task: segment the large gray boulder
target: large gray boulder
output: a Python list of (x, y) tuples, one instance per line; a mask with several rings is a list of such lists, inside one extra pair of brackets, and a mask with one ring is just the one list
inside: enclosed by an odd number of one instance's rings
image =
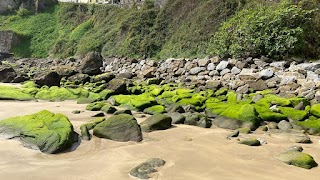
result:
[(100, 69), (103, 65), (102, 57), (100, 53), (96, 52), (90, 52), (82, 59), (81, 64), (79, 68), (79, 71), (84, 74), (95, 75), (101, 73)]
[(170, 128), (172, 123), (172, 118), (169, 116), (161, 114), (156, 114), (152, 116), (151, 116), (144, 121), (139, 125), (141, 125), (141, 129), (146, 132), (149, 132), (157, 130), (164, 130)]
[(9, 118), (4, 120), (0, 121), (0, 137), (7, 139), (19, 138), (23, 145), (24, 146), (33, 149), (37, 149), (45, 153), (51, 154), (60, 152), (65, 150), (71, 146), (75, 140), (76, 136), (74, 136), (73, 126), (72, 125), (67, 117), (61, 114), (55, 114), (46, 110), (44, 110), (37, 113), (30, 115)]
[(134, 141), (138, 142), (142, 140), (142, 135), (140, 127), (137, 122), (135, 118), (131, 115), (125, 114), (121, 114), (117, 115), (114, 115), (109, 118), (101, 123), (100, 123), (94, 127), (93, 132), (94, 135), (101, 138), (104, 138), (116, 141), (124, 142), (129, 141)]

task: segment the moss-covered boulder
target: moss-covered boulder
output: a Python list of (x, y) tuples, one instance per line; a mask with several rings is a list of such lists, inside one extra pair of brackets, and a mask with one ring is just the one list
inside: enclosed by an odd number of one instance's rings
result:
[(144, 111), (144, 113), (153, 115), (156, 114), (161, 114), (166, 112), (165, 107), (161, 105), (157, 105), (144, 109), (143, 113)]
[(0, 86), (0, 100), (15, 100), (24, 101), (33, 100), (34, 98), (34, 97), (31, 92), (24, 91), (24, 89), (16, 88), (17, 87), (4, 86)]
[(7, 139), (16, 138), (20, 138), (20, 139), (24, 146), (34, 149), (38, 149), (42, 152), (51, 154), (60, 152), (65, 150), (71, 146), (74, 141), (74, 136), (73, 127), (68, 118), (61, 114), (55, 114), (46, 110), (44, 110), (37, 113), (30, 115), (9, 118), (4, 120), (0, 121), (0, 135)]
[(307, 132), (312, 132), (312, 135), (318, 135), (320, 132), (320, 119), (310, 119), (312, 118), (309, 119), (301, 122), (297, 122), (297, 125), (299, 125), (308, 130), (311, 130)]
[(93, 132), (94, 135), (101, 138), (104, 138), (116, 141), (124, 142), (129, 141), (134, 141), (138, 142), (142, 140), (142, 135), (140, 127), (137, 122), (135, 118), (131, 115), (125, 114), (121, 114), (117, 115), (114, 115), (109, 118), (101, 123), (100, 123), (94, 127)]
[(315, 117), (320, 117), (320, 104), (316, 104), (312, 106), (310, 111), (312, 115), (317, 116)]
[(287, 116), (283, 114), (276, 112), (274, 112), (269, 109), (270, 107), (270, 105), (269, 105), (265, 103), (261, 104), (255, 104), (255, 108), (261, 119), (261, 120), (266, 121), (271, 121), (278, 122), (282, 120), (286, 120), (287, 118)]
[(42, 88), (41, 88), (34, 98), (38, 99), (49, 100), (53, 101), (57, 101), (73, 99), (77, 99), (81, 97), (88, 97), (89, 93), (89, 92), (81, 88), (77, 89), (72, 89), (61, 87), (53, 86), (48, 89)]
[(258, 127), (259, 124), (260, 126), (260, 120), (254, 106), (250, 104), (235, 104), (233, 105), (229, 105), (229, 107), (227, 108), (221, 113), (218, 115), (223, 116), (229, 118), (238, 120), (246, 122), (250, 122)]
[(95, 103), (91, 103), (86, 106), (86, 110), (93, 111), (100, 111), (102, 107), (106, 105), (106, 103), (102, 102), (93, 102)]
[(116, 112), (118, 110), (116, 108), (109, 104), (105, 104), (100, 110), (103, 112), (107, 113), (108, 114), (112, 114)]
[(156, 114), (152, 116), (151, 116), (144, 121), (139, 125), (141, 125), (141, 129), (146, 132), (149, 132), (157, 130), (163, 130), (167, 129), (171, 127), (172, 121), (171, 117), (166, 115), (160, 114)]
[(81, 134), (81, 138), (84, 140), (91, 140), (91, 134), (88, 132), (92, 129), (98, 124), (106, 120), (104, 119), (106, 118), (98, 118), (96, 119), (95, 119), (84, 124), (80, 126)]
[(141, 111), (156, 104), (156, 102), (155, 98), (146, 93), (139, 95), (119, 95), (113, 96), (113, 97), (115, 101), (116, 105), (127, 105), (137, 109)]
[(126, 80), (124, 79), (115, 78), (108, 82), (107, 89), (110, 90), (114, 91), (115, 94), (123, 94), (127, 91)]
[(308, 154), (301, 152), (292, 150), (290, 151), (289, 151), (281, 153), (275, 157), (277, 159), (289, 165), (291, 165), (307, 169), (310, 169), (317, 166), (318, 164), (314, 161), (313, 157)]
[(301, 121), (305, 119), (309, 116), (309, 111), (307, 110), (295, 110), (294, 108), (288, 107), (279, 107), (279, 109), (281, 112), (281, 114), (285, 115), (289, 120), (296, 121)]

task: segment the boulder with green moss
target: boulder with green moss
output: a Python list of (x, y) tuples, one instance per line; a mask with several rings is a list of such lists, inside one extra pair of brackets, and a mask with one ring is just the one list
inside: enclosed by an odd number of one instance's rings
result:
[(105, 104), (100, 110), (103, 112), (107, 113), (108, 114), (112, 114), (116, 112), (118, 110), (116, 108), (109, 104)]
[(114, 91), (115, 94), (123, 94), (127, 91), (126, 80), (124, 79), (115, 78), (108, 82), (107, 89), (110, 90)]
[(156, 114), (152, 116), (151, 116), (144, 121), (139, 125), (141, 125), (141, 129), (146, 132), (149, 132), (157, 130), (163, 130), (167, 129), (171, 127), (172, 121), (171, 117), (166, 115), (160, 114)]
[(93, 111), (100, 111), (102, 107), (106, 105), (106, 103), (104, 102), (93, 102), (95, 103), (91, 103), (86, 106), (86, 110)]
[(255, 108), (261, 119), (261, 120), (266, 121), (271, 121), (278, 122), (282, 120), (286, 120), (287, 118), (287, 116), (283, 114), (276, 112), (271, 111), (270, 109), (270, 105), (269, 105), (265, 103), (263, 104), (255, 104)]
[(113, 97), (115, 101), (116, 105), (127, 105), (142, 111), (143, 110), (146, 108), (150, 107), (156, 104), (156, 102), (155, 98), (146, 93), (139, 95), (119, 95), (113, 96)]
[(85, 90), (80, 88), (78, 89), (70, 89), (62, 87), (53, 86), (48, 89), (43, 88), (42, 87), (36, 95), (35, 98), (38, 99), (48, 100), (55, 101), (67, 100), (76, 99), (82, 97), (86, 97), (90, 94)]
[(317, 166), (318, 164), (314, 161), (313, 157), (308, 154), (301, 152), (292, 150), (290, 151), (284, 152), (277, 155), (275, 158), (289, 165), (291, 165), (307, 169), (310, 169)]
[(162, 114), (166, 112), (165, 109), (165, 107), (161, 105), (157, 105), (144, 109), (143, 113), (144, 111), (144, 113), (153, 115), (156, 114)]
[(250, 122), (256, 126), (257, 128), (259, 124), (260, 126), (260, 120), (254, 106), (250, 104), (232, 104), (234, 105), (229, 105), (224, 111), (219, 114), (221, 116), (222, 116), (233, 119), (239, 120), (245, 122)]
[(35, 99), (33, 95), (26, 92), (22, 89), (14, 87), (6, 86), (0, 86), (0, 100), (13, 100), (26, 101)]
[(320, 117), (320, 104), (316, 104), (312, 106), (310, 111), (312, 115), (317, 116), (315, 117)]
[(309, 131), (307, 132), (314, 132), (311, 134), (315, 135), (319, 135), (317, 134), (320, 133), (320, 119), (315, 118), (313, 119), (311, 118), (304, 121), (300, 122), (297, 122), (297, 125), (299, 125), (308, 130), (311, 130)]
[(294, 108), (288, 107), (279, 107), (279, 109), (281, 112), (281, 114), (285, 115), (289, 120), (296, 121), (301, 121), (305, 119), (309, 116), (309, 112), (308, 109), (304, 110), (295, 110)]
[(74, 141), (74, 136), (73, 127), (68, 118), (61, 114), (55, 114), (46, 110), (44, 110), (37, 113), (30, 115), (9, 118), (4, 120), (0, 121), (0, 136), (1, 136), (7, 139), (18, 138), (20, 139), (24, 146), (34, 149), (38, 149), (42, 152), (50, 154), (55, 153), (63, 151), (70, 147)]
[(138, 142), (142, 140), (142, 133), (140, 127), (137, 122), (135, 118), (131, 115), (125, 114), (121, 114), (117, 115), (114, 115), (102, 122), (95, 126), (93, 130), (93, 134), (98, 137), (122, 142), (131, 141), (136, 141)]

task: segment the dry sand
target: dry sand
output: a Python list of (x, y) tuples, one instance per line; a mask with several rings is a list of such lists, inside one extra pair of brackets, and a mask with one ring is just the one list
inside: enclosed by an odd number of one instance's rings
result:
[[(94, 138), (90, 141), (83, 141), (74, 151), (55, 155), (48, 155), (22, 147), (18, 141), (12, 140), (0, 140), (0, 179), (95, 179), (112, 180), (135, 179), (128, 174), (131, 168), (150, 158), (161, 158), (167, 161), (166, 165), (159, 169), (158, 173), (153, 174), (153, 179), (170, 180), (214, 180), (257, 179), (262, 180), (266, 179), (275, 180), (281, 179), (286, 180), (302, 179), (315, 180), (320, 178), (320, 167), (309, 170), (287, 165), (275, 159), (274, 156), (283, 151), (288, 147), (295, 144), (282, 139), (272, 138), (262, 133), (242, 136), (247, 137), (259, 137), (269, 142), (259, 147), (251, 147), (238, 144), (236, 140), (226, 140), (226, 135), (231, 131), (215, 128), (207, 129), (184, 125), (178, 125), (168, 130), (144, 133), (144, 139), (141, 143), (131, 142), (122, 143), (104, 139)], [(90, 118), (95, 112), (86, 111), (78, 115), (72, 114), (72, 110), (84, 110), (86, 105), (78, 105), (74, 101), (58, 102), (26, 102), (0, 101), (0, 119), (14, 116), (30, 114), (45, 109), (58, 113), (62, 113), (68, 116), (75, 127), (75, 130), (79, 132), (79, 126)], [(305, 152), (311, 154), (319, 164), (320, 162), (320, 150), (319, 137), (312, 137), (314, 144), (302, 144)]]

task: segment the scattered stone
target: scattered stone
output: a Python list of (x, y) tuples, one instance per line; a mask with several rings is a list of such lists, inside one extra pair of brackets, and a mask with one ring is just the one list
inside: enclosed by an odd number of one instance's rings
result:
[(259, 74), (260, 78), (264, 80), (271, 78), (274, 74), (274, 73), (272, 69), (264, 69), (266, 70), (262, 70)]
[(99, 113), (98, 113), (92, 116), (93, 117), (104, 117), (106, 115), (102, 112), (101, 112)]
[(272, 137), (280, 138), (289, 140), (290, 141), (296, 143), (311, 143), (311, 140), (309, 136), (301, 132), (295, 131), (296, 130), (291, 130), (283, 131), (275, 129), (269, 129), (270, 135)]
[(288, 122), (285, 120), (281, 120), (283, 121), (280, 121), (277, 125), (279, 129), (285, 131), (291, 129), (292, 129), (292, 125)]
[(228, 140), (229, 139), (233, 137), (238, 137), (240, 132), (237, 130), (236, 130), (231, 133), (227, 135)]
[(291, 151), (295, 151), (302, 152), (303, 151), (303, 147), (301, 146), (294, 145), (292, 146), (291, 146), (286, 150)]
[(275, 157), (277, 159), (289, 165), (291, 165), (307, 169), (310, 169), (317, 166), (317, 164), (314, 160), (313, 157), (308, 154), (297, 151), (293, 150), (295, 151), (289, 151), (281, 153)]
[(249, 138), (251, 139), (245, 139), (238, 142), (240, 144), (242, 144), (250, 146), (260, 146), (261, 145), (260, 141), (254, 138)]
[(44, 73), (39, 75), (35, 78), (34, 79), (35, 83), (41, 86), (45, 86), (45, 85), (50, 87), (53, 86), (60, 86), (60, 82), (61, 78), (59, 74), (56, 72), (52, 72), (46, 73), (46, 72)]
[(14, 69), (13, 68), (6, 65), (0, 65), (0, 82), (8, 83), (14, 80), (14, 79), (17, 75)]
[(222, 70), (227, 68), (229, 64), (229, 62), (227, 61), (220, 61), (220, 63), (216, 66), (216, 70), (218, 71), (222, 71)]
[(164, 166), (166, 162), (164, 160), (157, 158), (152, 158), (142, 163), (136, 167), (134, 168), (130, 171), (130, 175), (136, 177), (140, 179), (148, 179), (150, 178), (149, 174), (157, 172), (156, 168), (159, 167)]
[(102, 66), (103, 65), (102, 58), (101, 54), (97, 52), (90, 52), (83, 58), (81, 62), (81, 66), (79, 67), (79, 71), (84, 74), (95, 75), (100, 73), (101, 72), (100, 69)]
[(79, 110), (75, 110), (71, 112), (74, 114), (80, 114), (82, 112)]
[(164, 114), (170, 116), (172, 119), (172, 124), (184, 124), (186, 118), (182, 114), (175, 112), (170, 113)]
[(251, 133), (251, 129), (250, 129), (246, 127), (242, 127), (237, 129), (239, 132), (243, 134), (247, 134)]

